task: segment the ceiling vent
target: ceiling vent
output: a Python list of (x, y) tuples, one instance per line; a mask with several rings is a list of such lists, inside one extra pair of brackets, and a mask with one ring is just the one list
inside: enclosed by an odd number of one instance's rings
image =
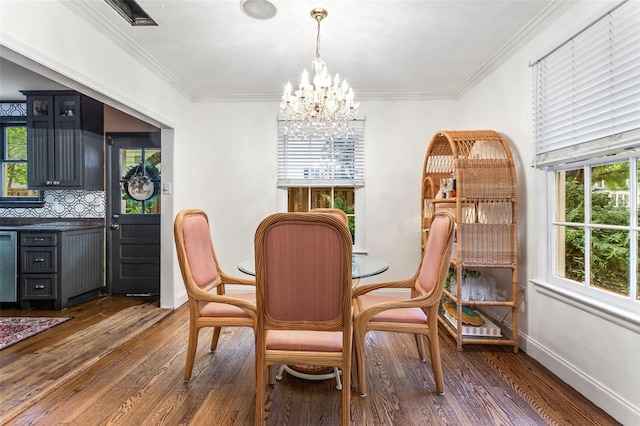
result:
[(158, 24), (137, 4), (135, 0), (104, 0), (114, 9), (132, 26), (158, 26)]

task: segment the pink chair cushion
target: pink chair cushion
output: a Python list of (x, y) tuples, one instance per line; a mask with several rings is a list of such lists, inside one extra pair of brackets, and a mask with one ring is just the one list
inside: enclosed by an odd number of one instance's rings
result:
[[(403, 308), (399, 309), (392, 309), (381, 312), (377, 314), (370, 319), (371, 322), (391, 322), (400, 323), (423, 324), (427, 324), (427, 315), (419, 308)], [(363, 310), (370, 306), (381, 303), (388, 302), (399, 301), (404, 299), (389, 297), (367, 294), (356, 297), (360, 310)]]
[(302, 331), (284, 330), (268, 330), (266, 336), (266, 349), (271, 350), (304, 351), (313, 351), (340, 352), (342, 349), (343, 341), (342, 332), (311, 331), (307, 330)]
[[(210, 302), (203, 306), (200, 310), (200, 315), (203, 317), (242, 317), (247, 318), (249, 317), (244, 310), (236, 306), (224, 303)], [(254, 306), (256, 303), (256, 293), (236, 293), (226, 296), (244, 300), (253, 304)]]
[(436, 286), (444, 250), (448, 240), (447, 239), (449, 226), (449, 222), (447, 218), (443, 216), (436, 216), (432, 222), (426, 247), (424, 251), (423, 259), (419, 274), (418, 281), (420, 286), (425, 293), (430, 292)]
[(216, 279), (219, 275), (215, 263), (211, 247), (211, 237), (209, 227), (205, 217), (198, 215), (190, 215), (184, 217), (183, 224), (183, 235), (186, 254), (192, 276), (195, 282), (199, 287), (203, 287)]
[(267, 232), (265, 242), (265, 313), (272, 321), (295, 322), (307, 321), (317, 323), (337, 321), (342, 318), (343, 286), (343, 253), (335, 247), (341, 247), (340, 236), (336, 229), (325, 223), (300, 223), (288, 222), (274, 225)]

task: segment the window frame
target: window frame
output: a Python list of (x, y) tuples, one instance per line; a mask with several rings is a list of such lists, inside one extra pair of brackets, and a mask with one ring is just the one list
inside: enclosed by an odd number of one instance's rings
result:
[[(630, 222), (627, 227), (630, 233), (630, 256), (629, 263), (630, 267), (629, 276), (635, 271), (635, 284), (631, 278), (628, 292), (626, 296), (612, 292), (588, 284), (587, 280), (583, 283), (572, 280), (558, 275), (556, 259), (565, 253), (558, 253), (557, 226), (563, 226), (566, 222), (556, 220), (556, 214), (558, 206), (556, 172), (565, 171), (627, 161), (631, 164), (635, 161), (640, 161), (640, 151), (631, 151), (617, 156), (602, 157), (549, 168), (544, 171), (547, 205), (541, 205), (546, 211), (544, 227), (548, 230), (545, 234), (546, 241), (541, 241), (541, 249), (546, 249), (547, 256), (542, 257), (541, 267), (542, 275), (547, 283), (551, 285), (552, 290), (560, 290), (564, 295), (574, 299), (578, 299), (590, 305), (599, 311), (609, 311), (626, 319), (635, 318), (635, 323), (640, 323), (640, 315), (637, 311), (640, 307), (640, 300), (636, 299), (638, 280), (638, 271), (633, 269), (638, 261), (637, 239), (640, 238), (640, 225), (637, 219), (638, 210), (639, 206), (636, 181), (638, 177), (636, 173), (632, 173), (633, 167), (630, 167), (629, 199), (636, 202), (629, 205)], [(592, 191), (590, 177), (585, 179), (585, 201), (591, 198)], [(582, 224), (583, 228), (602, 228), (602, 224), (586, 223), (589, 218), (585, 213)], [(577, 222), (572, 222), (571, 226), (579, 226)], [(589, 242), (588, 238), (585, 242), (585, 250)], [(585, 267), (585, 274), (589, 273), (588, 267)], [(534, 280), (535, 284), (545, 285)], [(640, 140), (636, 141), (640, 148)]]
[[(38, 197), (7, 197), (0, 195), (0, 208), (40, 208), (44, 206), (43, 191), (38, 191)], [(6, 145), (5, 136), (5, 129), (8, 127), (16, 127), (27, 126), (27, 116), (0, 116), (0, 130), (2, 133), (0, 141), (0, 167), (6, 162), (10, 162), (5, 159), (6, 155), (5, 150)], [(2, 184), (2, 178), (0, 175), (0, 184)]]

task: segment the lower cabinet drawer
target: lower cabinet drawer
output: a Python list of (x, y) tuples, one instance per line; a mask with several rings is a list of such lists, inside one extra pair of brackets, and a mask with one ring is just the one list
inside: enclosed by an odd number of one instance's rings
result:
[(56, 272), (57, 260), (57, 247), (50, 247), (32, 248), (30, 247), (21, 249), (21, 258), (22, 262), (21, 269), (22, 273), (49, 273)]
[(21, 278), (21, 298), (24, 299), (34, 300), (39, 299), (54, 299), (57, 297), (56, 274), (24, 274)]

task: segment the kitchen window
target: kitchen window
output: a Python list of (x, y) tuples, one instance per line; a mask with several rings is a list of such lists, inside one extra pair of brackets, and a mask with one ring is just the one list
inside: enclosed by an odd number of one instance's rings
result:
[(20, 113), (19, 103), (1, 103), (0, 128), (2, 136), (2, 142), (0, 148), (0, 165), (1, 169), (0, 180), (1, 187), (0, 198), (0, 207), (42, 207), (42, 195), (40, 191), (29, 189), (27, 185), (27, 138), (26, 115), (9, 115)]
[(640, 25), (640, 3), (631, 1), (622, 3), (571, 39), (534, 64), (535, 135), (536, 139), (534, 167), (546, 172), (548, 201), (551, 206), (547, 242), (549, 253), (544, 270), (550, 271), (547, 277), (550, 284), (598, 302), (591, 305), (607, 309), (615, 307), (637, 313), (640, 300), (639, 272), (640, 152)]
[(338, 208), (344, 211), (349, 219), (349, 226), (354, 243), (354, 250), (364, 251), (364, 120), (355, 120), (349, 123), (346, 129), (336, 132), (331, 129), (298, 129), (290, 122), (278, 120), (278, 201), (280, 211), (305, 212), (315, 208)]

